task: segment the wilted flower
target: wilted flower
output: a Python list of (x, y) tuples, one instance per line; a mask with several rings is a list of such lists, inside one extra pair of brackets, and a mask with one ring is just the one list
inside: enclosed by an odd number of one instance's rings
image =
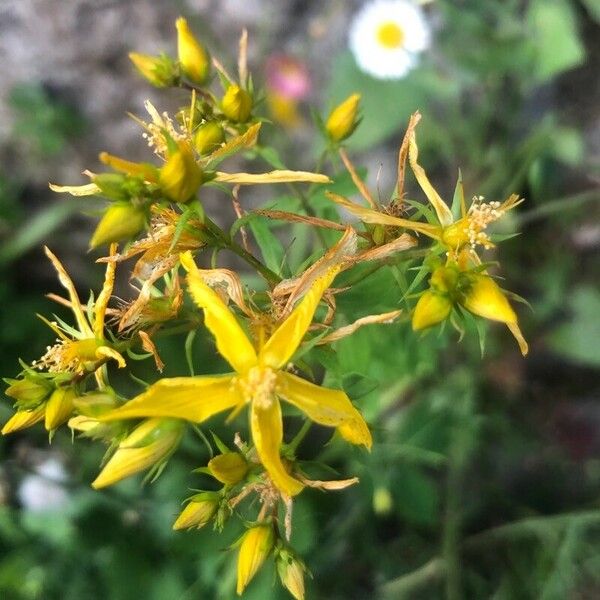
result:
[(355, 17), (350, 27), (350, 48), (359, 67), (368, 74), (381, 79), (400, 79), (416, 66), (419, 54), (430, 46), (430, 28), (421, 9), (412, 2), (405, 0), (376, 0), (365, 5)]

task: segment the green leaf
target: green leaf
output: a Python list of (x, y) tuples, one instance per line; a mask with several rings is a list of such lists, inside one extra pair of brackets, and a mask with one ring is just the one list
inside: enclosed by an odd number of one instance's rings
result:
[(576, 362), (593, 366), (600, 366), (600, 321), (597, 317), (600, 313), (600, 293), (591, 286), (581, 286), (574, 291), (569, 303), (569, 308), (572, 314), (571, 320), (557, 327), (549, 336), (548, 342), (554, 351)]
[(267, 267), (276, 273), (280, 272), (281, 267), (284, 256), (284, 249), (280, 241), (272, 232), (267, 221), (261, 218), (250, 219), (248, 224), (261, 251), (265, 263)]
[(395, 470), (394, 478), (398, 483), (392, 487), (397, 509), (403, 519), (415, 524), (424, 525), (434, 525), (438, 518), (440, 501), (438, 489), (430, 477), (426, 475), (418, 468), (407, 465), (398, 465)]
[(562, 0), (534, 0), (530, 5), (527, 17), (531, 32), (531, 38), (535, 45), (536, 59), (533, 76), (539, 83), (545, 82), (559, 74), (578, 65), (584, 60), (585, 51), (578, 33), (575, 14), (569, 2)]

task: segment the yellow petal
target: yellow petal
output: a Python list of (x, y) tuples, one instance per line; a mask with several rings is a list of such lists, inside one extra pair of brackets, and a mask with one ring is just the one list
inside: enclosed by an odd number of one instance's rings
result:
[(372, 438), (368, 426), (361, 415), (344, 392), (318, 386), (292, 374), (280, 372), (278, 376), (278, 382), (277, 393), (287, 401), (301, 410), (312, 420), (319, 424), (331, 427), (336, 427), (344, 439), (354, 444), (361, 444), (370, 449), (372, 444)]
[(312, 320), (319, 303), (324, 292), (330, 285), (340, 269), (339, 265), (330, 269), (327, 273), (315, 280), (311, 287), (299, 304), (275, 331), (260, 351), (259, 362), (274, 369), (280, 368), (288, 362), (300, 344)]
[(99, 346), (96, 351), (96, 357), (101, 358), (107, 358), (115, 360), (117, 363), (119, 368), (123, 368), (126, 366), (126, 362), (122, 355), (119, 352), (112, 348), (107, 346)]
[(196, 304), (204, 310), (204, 320), (206, 326), (215, 338), (218, 351), (237, 372), (244, 373), (257, 363), (256, 353), (250, 341), (233, 314), (217, 293), (204, 282), (190, 254), (184, 254), (181, 259), (184, 266), (189, 272), (187, 280), (190, 293)]
[(225, 144), (215, 151), (209, 157), (209, 165), (214, 165), (220, 162), (228, 156), (241, 150), (252, 147), (256, 144), (261, 126), (261, 122), (251, 125), (246, 132), (229, 140)]
[(29, 427), (44, 419), (45, 411), (45, 403), (33, 410), (29, 411), (18, 411), (6, 422), (1, 431), (2, 434), (5, 435), (21, 429)]
[(416, 141), (415, 131), (412, 129), (409, 139), (409, 159), (410, 165), (420, 186), (435, 210), (436, 214), (441, 225), (445, 227), (449, 225), (453, 222), (453, 218), (451, 210), (439, 195), (430, 182), (424, 169), (417, 163), (418, 155), (418, 147)]
[(145, 180), (149, 182), (156, 183), (158, 182), (158, 169), (150, 164), (133, 162), (110, 154), (106, 152), (102, 152), (99, 156), (100, 161), (105, 164), (116, 170), (132, 176), (141, 176)]
[(358, 205), (337, 194), (330, 192), (324, 194), (331, 200), (342, 207), (365, 223), (384, 225), (398, 227), (408, 228), (428, 236), (435, 239), (440, 239), (441, 235), (441, 229), (437, 226), (427, 223), (421, 223), (397, 217), (391, 215)]
[(49, 182), (49, 186), (52, 191), (59, 193), (68, 193), (72, 195), (77, 197), (95, 195), (102, 193), (100, 189), (96, 184), (92, 183), (82, 185), (78, 186), (62, 186), (50, 183)]
[(142, 417), (169, 417), (178, 418), (198, 423), (203, 421), (218, 413), (240, 404), (243, 400), (233, 383), (231, 375), (210, 377), (184, 377), (163, 379), (150, 386), (146, 391), (119, 408), (97, 417), (102, 421), (106, 421)]
[(283, 439), (281, 406), (277, 398), (273, 400), (269, 407), (261, 407), (255, 402), (251, 403), (250, 421), (253, 440), (260, 460), (275, 485), (280, 491), (289, 496), (293, 496), (299, 493), (304, 487), (302, 483), (290, 476), (281, 460), (280, 449)]
[(71, 307), (77, 322), (80, 332), (86, 336), (93, 337), (93, 332), (88, 322), (73, 282), (63, 266), (55, 255), (50, 251), (48, 247), (44, 247), (46, 255), (52, 263), (58, 274), (60, 283), (67, 289), (71, 303)]
[(311, 182), (314, 183), (330, 183), (331, 181), (329, 177), (325, 175), (316, 173), (302, 171), (280, 170), (276, 170), (271, 172), (254, 174), (246, 173), (231, 173), (217, 172), (213, 181), (238, 184), (243, 185), (251, 185), (267, 183)]

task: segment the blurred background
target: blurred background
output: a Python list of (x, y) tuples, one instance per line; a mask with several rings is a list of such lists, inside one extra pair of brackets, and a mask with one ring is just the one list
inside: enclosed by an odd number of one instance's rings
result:
[[(33, 315), (57, 310), (43, 294), (60, 289), (41, 249), (45, 243), (62, 259), (82, 291), (97, 289), (103, 273), (86, 247), (98, 213), (90, 199), (73, 199), (49, 193), (47, 182), (83, 183), (82, 170), (99, 171), (98, 152), (105, 150), (134, 159), (149, 159), (147, 149), (127, 111), (142, 114), (144, 99), (151, 98), (160, 109), (177, 106), (182, 96), (152, 90), (132, 71), (128, 51), (175, 53), (174, 19), (182, 13), (211, 51), (233, 70), (242, 27), (250, 34), (249, 61), (256, 82), (268, 90), (262, 110), (284, 126), (286, 135), (264, 132), (291, 168), (313, 168), (319, 152), (310, 106), (323, 115), (352, 92), (362, 93), (363, 121), (348, 144), (355, 163), (366, 166), (369, 183), (385, 197), (394, 182), (397, 150), (409, 115), (418, 108), (424, 117), (418, 131), (421, 160), (442, 196), (450, 198), (460, 166), (467, 194), (502, 200), (514, 191), (527, 198), (505, 228), (522, 234), (505, 242), (498, 251), (507, 288), (528, 299), (532, 309), (519, 305), (521, 326), (530, 344), (530, 355), (522, 360), (514, 341), (502, 327), (490, 327), (483, 359), (475, 336), (458, 345), (455, 333), (417, 337), (404, 325), (362, 330), (336, 347), (346, 386), (373, 426), (377, 442), (371, 455), (331, 445), (324, 452), (342, 473), (358, 473), (362, 483), (342, 493), (305, 492), (296, 504), (293, 543), (313, 573), (307, 596), (315, 599), (436, 598), (593, 600), (600, 596), (600, 293), (598, 288), (600, 236), (600, 5), (597, 0), (435, 0), (422, 6), (432, 41), (413, 69), (399, 80), (379, 80), (361, 71), (348, 47), (348, 30), (362, 1), (301, 2), (290, 0), (4, 0), (0, 1), (0, 354), (3, 377), (17, 374), (19, 358), (31, 363), (54, 337)], [(137, 476), (101, 493), (90, 490), (103, 449), (84, 440), (72, 446), (69, 432), (60, 430), (50, 445), (40, 426), (0, 440), (0, 597), (8, 600), (61, 599), (162, 600), (233, 599), (236, 553), (226, 551), (237, 532), (218, 536), (209, 531), (174, 533), (170, 529), (181, 502), (201, 481), (189, 472), (205, 458), (203, 444), (192, 436), (156, 483), (142, 487)], [(342, 299), (347, 314), (388, 310), (396, 288), (383, 273)], [(246, 598), (285, 598), (268, 567), (247, 590)], [(161, 346), (167, 376), (185, 373), (181, 339)], [(315, 429), (303, 444), (308, 457), (328, 436)], [(211, 350), (197, 339), (196, 357), (209, 369)], [(244, 194), (247, 203), (276, 205), (277, 197)], [(10, 398), (3, 398), (0, 421), (12, 414)], [(218, 198), (207, 198), (208, 210), (219, 211)], [(228, 205), (220, 219), (233, 220)]]

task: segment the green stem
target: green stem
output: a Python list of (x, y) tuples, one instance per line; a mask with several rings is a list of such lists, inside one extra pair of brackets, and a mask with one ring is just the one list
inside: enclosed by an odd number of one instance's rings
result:
[(233, 239), (208, 217), (205, 215), (204, 224), (209, 233), (224, 247), (228, 249), (241, 258), (259, 272), (270, 285), (275, 285), (283, 279), (271, 270), (253, 255), (238, 244)]
[(297, 449), (307, 434), (313, 422), (307, 419), (302, 426), (291, 442), (287, 446), (290, 451), (294, 454), (296, 454)]

